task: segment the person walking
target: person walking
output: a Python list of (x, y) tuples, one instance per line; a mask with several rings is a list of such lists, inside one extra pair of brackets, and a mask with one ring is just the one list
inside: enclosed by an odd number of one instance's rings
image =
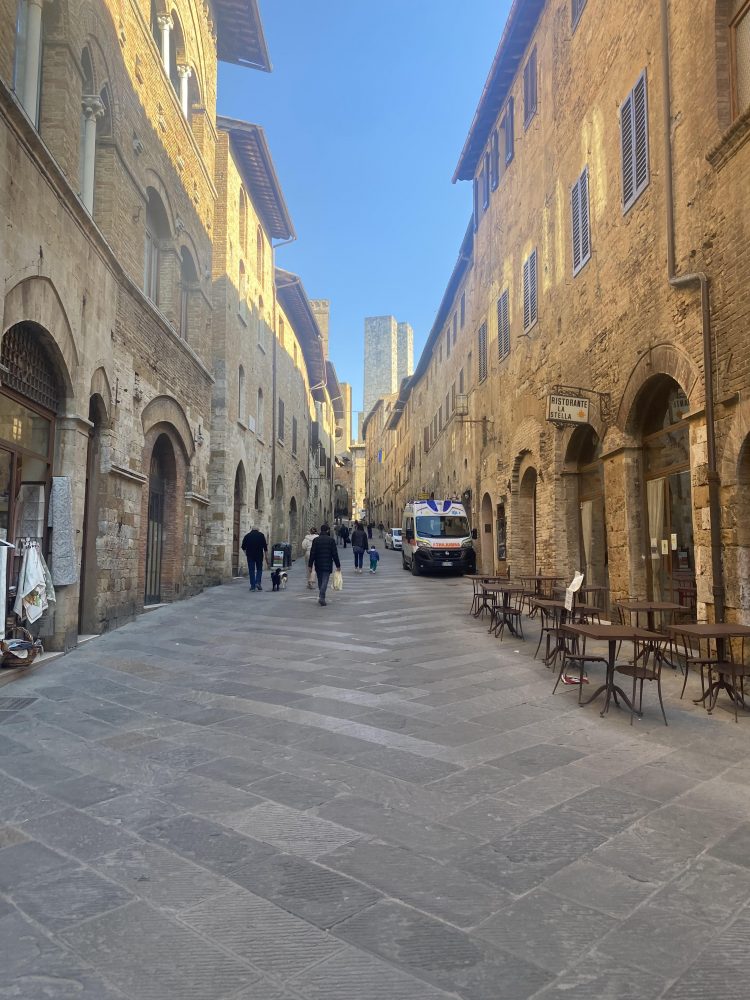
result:
[(377, 570), (378, 562), (380, 558), (380, 555), (374, 543), (369, 547), (370, 572), (374, 574)]
[(359, 521), (357, 521), (351, 536), (351, 540), (355, 564), (355, 572), (361, 574), (362, 572), (364, 552), (368, 550), (369, 546), (367, 533), (364, 529)]
[(326, 606), (326, 592), (331, 573), (334, 566), (340, 570), (340, 561), (335, 540), (330, 533), (330, 528), (328, 524), (322, 524), (320, 534), (313, 540), (310, 552), (308, 564), (310, 570), (315, 569), (319, 592), (319, 598), (318, 603), (322, 606)]
[(378, 525), (379, 535), (380, 533), (380, 538), (383, 539), (384, 535), (385, 527), (384, 523), (381, 521)]
[(309, 560), (310, 552), (314, 541), (318, 536), (317, 528), (312, 526), (302, 542), (302, 550), (307, 572), (307, 589), (313, 589), (313, 577), (312, 572), (307, 565)]
[(266, 537), (259, 528), (255, 527), (243, 537), (241, 547), (247, 558), (250, 583), (250, 591), (262, 591), (261, 583), (264, 557), (269, 568), (270, 564), (268, 558), (268, 547)]
[(367, 535), (368, 539), (372, 539), (373, 536), (374, 522), (369, 522), (367, 526)]
[(349, 526), (345, 523), (341, 525), (340, 535), (344, 550), (346, 548), (350, 538)]

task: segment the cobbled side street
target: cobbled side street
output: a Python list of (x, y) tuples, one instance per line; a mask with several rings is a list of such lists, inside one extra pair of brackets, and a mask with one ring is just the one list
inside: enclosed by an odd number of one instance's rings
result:
[(320, 608), (297, 561), (284, 592), (249, 593), (246, 579), (157, 610), (0, 688), (0, 996), (50, 1000), (486, 1000), (561, 997), (691, 1000), (747, 996), (746, 951), (750, 933), (750, 777), (746, 762), (749, 720), (718, 708), (712, 717), (692, 703), (697, 683), (692, 678), (682, 702), (680, 672), (665, 671), (666, 728), (653, 690), (645, 690), (643, 721), (615, 708), (602, 719), (600, 702), (579, 708), (577, 687), (560, 687), (553, 697), (554, 675), (533, 655), (539, 631), (525, 618), (526, 640), (494, 639), (468, 612), (472, 587), (460, 578), (413, 578), (402, 571), (400, 553), (384, 552), (377, 574), (353, 575), (349, 550), (341, 551), (345, 587)]

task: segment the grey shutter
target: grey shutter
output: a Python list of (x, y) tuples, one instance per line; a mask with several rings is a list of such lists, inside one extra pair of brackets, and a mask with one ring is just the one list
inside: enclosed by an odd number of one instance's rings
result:
[(573, 273), (576, 274), (581, 266), (581, 224), (580, 201), (580, 179), (573, 186), (571, 190), (572, 235), (573, 261)]
[(530, 326), (537, 322), (538, 314), (537, 281), (537, 252), (535, 248), (529, 259), (530, 298)]
[(498, 354), (500, 359), (504, 358), (508, 355), (510, 350), (509, 333), (509, 291), (506, 289), (498, 300), (497, 305), (498, 333)]
[(634, 176), (633, 141), (633, 102), (631, 93), (626, 99), (621, 107), (621, 144), (623, 187), (623, 206), (628, 209), (634, 198), (635, 183)]
[(491, 167), (490, 174), (492, 190), (496, 190), (499, 182), (499, 141), (497, 129), (492, 132), (491, 141)]
[(530, 257), (523, 262), (523, 323), (524, 331), (528, 330), (531, 324), (530, 317), (530, 280), (529, 276), (530, 268)]
[(479, 330), (478, 339), (478, 378), (481, 383), (487, 376), (487, 326), (484, 322)]
[(490, 154), (485, 152), (484, 159), (484, 165), (480, 176), (482, 180), (482, 207), (484, 211), (489, 207), (490, 194)]
[(581, 267), (589, 260), (591, 252), (590, 220), (589, 213), (588, 169), (586, 166), (578, 182), (580, 209), (580, 265)]
[(475, 177), (473, 184), (473, 227), (475, 232), (477, 231), (479, 219), (479, 188), (478, 179)]
[(577, 25), (578, 21), (585, 6), (587, 0), (572, 0), (572, 24), (573, 30)]
[(632, 92), (634, 135), (633, 145), (634, 151), (634, 165), (635, 191), (636, 197), (647, 185), (649, 177), (648, 152), (648, 128), (647, 105), (646, 76), (644, 72), (637, 82)]
[(513, 158), (514, 152), (514, 100), (512, 95), (508, 100), (504, 121), (505, 141), (505, 161), (506, 165), (510, 163)]
[(536, 112), (537, 108), (537, 52), (536, 47), (534, 47), (524, 68), (523, 78), (524, 92), (524, 128), (528, 125)]

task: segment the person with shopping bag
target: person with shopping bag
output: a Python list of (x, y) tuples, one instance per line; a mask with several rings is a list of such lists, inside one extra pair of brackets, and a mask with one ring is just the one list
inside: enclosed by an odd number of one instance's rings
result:
[(318, 603), (322, 606), (326, 606), (326, 593), (330, 577), (334, 566), (340, 571), (341, 567), (337, 546), (335, 540), (330, 533), (330, 528), (328, 524), (322, 524), (320, 534), (313, 540), (308, 561), (310, 571), (314, 568), (316, 572), (319, 592), (319, 599)]
[(308, 576), (307, 581), (307, 589), (313, 589), (313, 571), (307, 566), (313, 542), (318, 536), (318, 529), (312, 526), (302, 542), (302, 550)]

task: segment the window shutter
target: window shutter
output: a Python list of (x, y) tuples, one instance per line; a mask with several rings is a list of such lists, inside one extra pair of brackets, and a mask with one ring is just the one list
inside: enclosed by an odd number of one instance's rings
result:
[(504, 122), (505, 124), (505, 161), (506, 165), (510, 163), (513, 158), (514, 152), (514, 100), (512, 95), (508, 100)]
[(537, 271), (537, 252), (535, 248), (529, 259), (530, 295), (531, 320), (530, 325), (536, 324), (538, 316), (538, 294)]
[(423, 446), (425, 452), (429, 451), (430, 444), (430, 440), (429, 427), (425, 426), (423, 434)]
[(580, 207), (580, 245), (581, 267), (590, 259), (591, 250), (591, 243), (589, 209), (588, 172), (587, 166), (582, 173), (578, 183)]
[(478, 378), (481, 383), (487, 376), (487, 326), (485, 321), (480, 328), (478, 336)]
[(573, 273), (576, 274), (581, 266), (581, 224), (580, 201), (580, 180), (573, 185), (571, 192), (572, 234), (573, 260)]
[(498, 339), (498, 355), (501, 360), (507, 356), (510, 350), (509, 333), (509, 291), (506, 289), (498, 300), (497, 305)]
[(634, 153), (634, 170), (636, 194), (640, 193), (648, 183), (648, 129), (647, 108), (646, 77), (644, 73), (635, 85), (633, 92)]
[(475, 232), (477, 231), (479, 219), (479, 183), (477, 178), (474, 178), (473, 187), (473, 227)]
[(491, 167), (490, 171), (491, 185), (492, 190), (496, 190), (499, 183), (499, 139), (497, 130), (495, 129), (492, 134), (491, 139), (490, 165)]
[(458, 390), (460, 394), (464, 394), (465, 388), (465, 380), (464, 369), (462, 368), (459, 373), (459, 390)]
[(633, 133), (633, 106), (632, 95), (629, 95), (621, 107), (621, 141), (623, 184), (623, 203), (626, 208), (632, 203), (634, 195)]
[(537, 110), (537, 52), (536, 47), (534, 47), (524, 68), (523, 80), (524, 98), (524, 127), (527, 127)]
[(485, 152), (484, 159), (484, 165), (480, 176), (482, 184), (482, 207), (485, 212), (489, 205), (490, 195), (490, 154)]
[(450, 357), (451, 349), (451, 334), (449, 328), (446, 333), (446, 355), (448, 359)]
[(457, 313), (454, 312), (453, 316), (452, 325), (452, 337), (453, 345), (455, 346), (457, 339)]
[(586, 3), (586, 0), (572, 0), (572, 12), (571, 17), (573, 30), (576, 27)]
[(530, 319), (530, 292), (529, 269), (530, 260), (528, 257), (523, 264), (523, 323), (524, 331), (528, 330), (531, 324)]

